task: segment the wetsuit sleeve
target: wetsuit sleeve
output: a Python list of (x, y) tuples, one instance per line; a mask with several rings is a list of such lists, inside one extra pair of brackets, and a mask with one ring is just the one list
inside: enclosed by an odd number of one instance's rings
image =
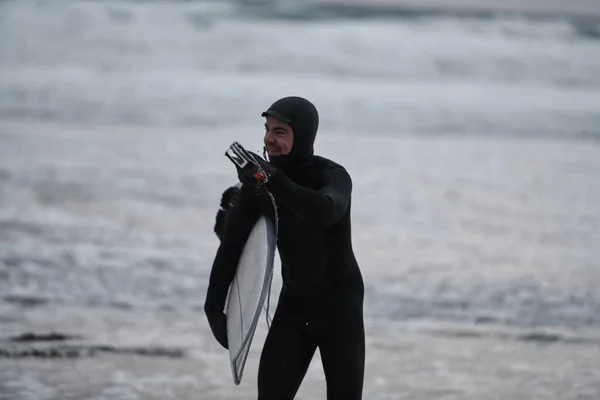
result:
[(352, 182), (350, 177), (346, 170), (342, 168), (336, 168), (327, 171), (322, 175), (323, 183), (321, 187), (315, 190), (301, 186), (295, 183), (282, 173), (278, 173), (276, 177), (270, 183), (269, 188), (275, 197), (299, 216), (319, 226), (329, 227), (338, 221), (345, 213), (348, 207), (350, 200), (352, 188)]
[(209, 282), (204, 309), (207, 315), (212, 315), (223, 313), (229, 287), (236, 271), (238, 261), (247, 239), (253, 227), (260, 215), (252, 200), (250, 191), (242, 189), (239, 200), (231, 210), (231, 214), (227, 218), (224, 228), (224, 232), (221, 243), (218, 248), (212, 267)]

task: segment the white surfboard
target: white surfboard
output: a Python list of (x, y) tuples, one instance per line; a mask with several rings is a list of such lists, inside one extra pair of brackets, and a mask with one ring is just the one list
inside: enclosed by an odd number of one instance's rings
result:
[(239, 261), (236, 273), (229, 290), (226, 308), (229, 351), (234, 383), (238, 386), (242, 379), (244, 368), (250, 347), (270, 285), (273, 274), (274, 259), (276, 244), (276, 234), (274, 224), (262, 215), (253, 228), (247, 240)]

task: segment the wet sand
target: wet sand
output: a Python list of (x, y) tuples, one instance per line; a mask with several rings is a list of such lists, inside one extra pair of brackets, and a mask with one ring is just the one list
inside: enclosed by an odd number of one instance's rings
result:
[[(0, 399), (94, 400), (107, 399), (202, 399), (211, 400), (256, 398), (255, 384), (260, 347), (266, 332), (264, 320), (259, 326), (240, 386), (233, 385), (228, 362), (228, 353), (213, 340), (201, 313), (155, 311), (139, 312), (69, 308), (1, 308), (0, 313), (3, 323), (0, 349), (49, 348), (69, 344), (82, 350), (77, 356), (61, 358), (31, 357), (0, 357)], [(593, 332), (520, 329), (485, 325), (477, 326), (418, 322), (390, 324), (370, 320), (367, 324), (367, 359), (364, 398), (373, 400), (388, 399), (431, 399), (464, 400), (487, 399), (510, 400), (532, 399), (591, 400), (600, 397), (600, 341)], [(10, 333), (24, 329), (40, 332), (55, 332), (58, 327), (82, 338), (51, 343), (45, 342), (16, 343), (5, 340)], [(297, 398), (301, 400), (325, 399), (325, 385), (318, 351)], [(180, 356), (153, 354), (149, 351), (158, 348), (181, 351)], [(108, 344), (115, 350), (86, 353), (84, 349)], [(122, 351), (132, 347), (149, 350), (145, 353)]]
[(326, 6), (354, 6), (375, 9), (379, 8), (393, 10), (399, 10), (429, 12), (483, 13), (490, 12), (523, 13), (548, 16), (557, 15), (586, 16), (600, 16), (600, 3), (593, 0), (572, 0), (568, 1), (554, 0), (530, 0), (526, 1), (512, 0), (495, 1), (491, 0), (311, 0), (310, 3)]

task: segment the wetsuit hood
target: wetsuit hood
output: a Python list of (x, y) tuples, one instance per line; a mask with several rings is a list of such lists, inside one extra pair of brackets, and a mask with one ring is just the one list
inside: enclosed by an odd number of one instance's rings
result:
[(316, 107), (309, 101), (301, 97), (293, 96), (289, 96), (278, 100), (271, 105), (268, 110), (260, 114), (264, 117), (271, 116), (283, 122), (289, 123), (293, 130), (294, 138), (292, 148), (289, 154), (275, 157), (269, 157), (269, 161), (274, 165), (278, 167), (291, 167), (303, 163), (314, 154), (314, 144), (319, 124), (319, 116)]

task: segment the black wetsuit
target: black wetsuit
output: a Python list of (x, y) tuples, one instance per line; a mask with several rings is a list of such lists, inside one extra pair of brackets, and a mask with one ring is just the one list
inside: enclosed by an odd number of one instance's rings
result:
[[(275, 399), (293, 399), (304, 377), (317, 347), (320, 351), (327, 384), (328, 399), (353, 400), (362, 398), (365, 349), (363, 314), (364, 287), (362, 277), (352, 249), (351, 236), (351, 178), (345, 169), (335, 162), (312, 154), (312, 145), (316, 131), (304, 129), (307, 124), (305, 114), (300, 121), (291, 119), (294, 130), (294, 146), (290, 157), (272, 161), (279, 171), (265, 188), (275, 197), (278, 213), (278, 248), (282, 263), (283, 286), (276, 311), (261, 355), (258, 378), (258, 400)], [(238, 200), (227, 219), (222, 240), (212, 268), (205, 309), (215, 335), (223, 344), (222, 312), (230, 282), (246, 238), (261, 213), (272, 219), (274, 215), (271, 201), (264, 188), (257, 191), (243, 186)], [(277, 113), (276, 103), (271, 107)]]

